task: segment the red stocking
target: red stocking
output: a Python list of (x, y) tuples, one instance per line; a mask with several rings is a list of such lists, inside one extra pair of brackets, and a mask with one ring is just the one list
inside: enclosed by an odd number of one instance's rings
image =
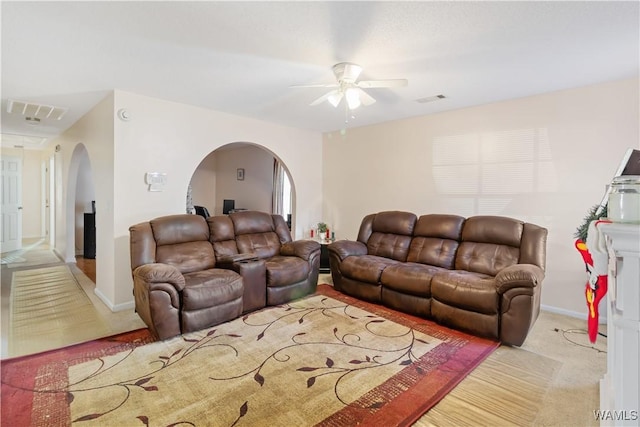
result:
[(586, 245), (582, 240), (576, 240), (575, 245), (582, 256), (586, 266), (586, 269), (589, 274), (589, 279), (585, 286), (585, 294), (588, 310), (588, 332), (591, 343), (595, 343), (598, 334), (599, 314), (598, 307), (599, 303), (605, 295), (608, 287), (607, 282), (607, 275), (597, 275), (594, 270), (594, 263)]
[(585, 287), (585, 294), (587, 302), (588, 312), (588, 332), (591, 343), (595, 343), (597, 338), (599, 321), (599, 313), (598, 309), (599, 303), (607, 292), (607, 276), (602, 275), (597, 277), (597, 281), (594, 288), (589, 281)]

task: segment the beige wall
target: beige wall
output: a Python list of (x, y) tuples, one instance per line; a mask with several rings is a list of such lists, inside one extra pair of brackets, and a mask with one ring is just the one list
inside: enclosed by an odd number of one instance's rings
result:
[[(59, 143), (62, 149), (55, 155), (58, 174), (57, 180), (56, 223), (57, 230), (55, 248), (69, 262), (73, 261), (74, 233), (67, 231), (74, 228), (74, 207), (80, 155), (79, 144), (84, 144), (88, 153), (95, 184), (97, 241), (97, 277), (96, 294), (113, 310), (133, 308), (128, 229), (133, 224), (160, 216), (184, 212), (188, 185), (196, 166), (212, 151), (231, 142), (244, 141), (263, 147), (271, 153), (276, 153), (286, 163), (302, 193), (297, 199), (296, 212), (303, 222), (318, 221), (321, 215), (321, 166), (310, 159), (321, 155), (321, 134), (289, 128), (182, 104), (165, 101), (116, 90), (52, 143), (52, 147)], [(150, 192), (144, 181), (145, 172), (162, 172), (167, 174), (167, 183), (162, 192)], [(116, 112), (122, 108), (128, 109), (133, 119), (126, 122), (116, 118)], [(302, 234), (302, 230), (295, 230), (294, 235)]]
[(348, 129), (345, 135), (330, 133), (323, 136), (323, 154), (324, 220), (333, 226), (337, 238), (355, 239), (361, 219), (367, 214), (384, 210), (405, 210), (417, 213), (452, 213), (466, 216), (482, 214), (511, 216), (549, 228), (547, 252), (547, 272), (542, 295), (542, 304), (568, 314), (578, 315), (585, 312), (583, 291), (586, 278), (582, 259), (574, 248), (573, 233), (591, 206), (599, 203), (623, 155), (628, 148), (639, 148), (639, 87), (637, 78), (541, 95), (360, 128)]
[[(119, 306), (131, 301), (131, 276), (129, 254), (129, 226), (158, 216), (184, 212), (187, 188), (193, 173), (202, 160), (212, 151), (229, 143), (241, 141), (258, 145), (279, 156), (290, 168), (293, 178), (303, 191), (303, 195), (297, 198), (297, 216), (307, 221), (321, 217), (321, 200), (311, 196), (321, 193), (321, 166), (310, 160), (309, 153), (313, 159), (321, 154), (322, 143), (321, 134), (281, 126), (186, 105), (141, 96), (116, 90), (114, 112), (124, 107), (130, 111), (132, 119), (126, 123), (116, 118), (114, 123), (115, 135), (114, 183), (113, 234), (115, 266), (115, 276), (110, 283), (115, 293), (107, 299)], [(167, 183), (163, 192), (149, 192), (144, 182), (144, 173), (153, 171), (167, 173)]]
[(209, 211), (210, 215), (215, 215), (216, 178), (216, 152), (212, 152), (203, 159), (194, 172), (190, 182), (192, 186), (192, 193), (193, 205), (205, 206)]
[[(131, 307), (131, 282), (128, 246), (128, 227), (132, 224), (166, 214), (184, 212), (186, 190), (194, 170), (211, 151), (233, 142), (252, 142), (280, 158), (291, 173), (295, 189), (296, 239), (306, 235), (308, 225), (324, 220), (339, 238), (355, 239), (361, 218), (368, 213), (390, 209), (402, 209), (418, 213), (447, 212), (466, 215), (491, 214), (514, 216), (549, 228), (547, 277), (544, 284), (543, 305), (572, 315), (583, 313), (584, 266), (573, 246), (573, 233), (590, 206), (599, 202), (626, 148), (639, 146), (639, 82), (634, 79), (614, 82), (360, 128), (320, 136), (316, 134), (208, 110), (117, 91), (113, 93), (54, 142), (64, 148), (55, 154), (59, 183), (56, 204), (57, 231), (56, 250), (65, 255), (74, 246), (65, 230), (73, 225), (73, 215), (67, 219), (67, 181), (74, 175), (72, 154), (78, 142), (85, 144), (92, 165), (98, 210), (98, 294), (114, 309)], [(167, 172), (169, 180), (163, 193), (148, 192), (143, 173), (150, 171)], [(129, 108), (133, 119), (127, 123), (114, 118), (117, 109)]]
[[(268, 212), (272, 212), (273, 174), (273, 155), (261, 148), (253, 146), (225, 150), (217, 152), (216, 161), (217, 178), (216, 182), (215, 213), (222, 214), (223, 204), (224, 199), (235, 199), (235, 208), (241, 208)], [(237, 168), (243, 168), (245, 172), (244, 180), (237, 180)]]
[[(76, 200), (78, 181), (84, 179), (82, 171), (86, 166), (85, 149), (90, 162), (93, 179), (96, 204), (96, 274), (97, 278), (96, 293), (109, 305), (113, 307), (115, 299), (115, 282), (116, 270), (124, 268), (116, 263), (114, 256), (114, 190), (114, 96), (112, 92), (50, 145), (55, 160), (55, 177), (56, 195), (54, 203), (55, 224), (55, 249), (66, 262), (75, 262)], [(60, 145), (59, 152), (53, 152), (55, 145)]]

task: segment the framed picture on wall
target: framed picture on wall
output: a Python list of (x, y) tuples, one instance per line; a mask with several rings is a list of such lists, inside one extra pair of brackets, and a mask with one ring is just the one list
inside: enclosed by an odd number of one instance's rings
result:
[(237, 180), (241, 180), (240, 181), (244, 180), (245, 171), (244, 168), (238, 168), (237, 171)]

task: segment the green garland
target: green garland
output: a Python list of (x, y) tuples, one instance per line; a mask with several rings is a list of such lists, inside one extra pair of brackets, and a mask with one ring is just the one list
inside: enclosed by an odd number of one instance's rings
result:
[(589, 224), (594, 220), (598, 220), (602, 218), (607, 217), (607, 206), (605, 205), (601, 212), (597, 212), (601, 205), (594, 205), (588, 212), (584, 219), (582, 224), (577, 228), (575, 234), (574, 232), (574, 237), (583, 241), (586, 242)]

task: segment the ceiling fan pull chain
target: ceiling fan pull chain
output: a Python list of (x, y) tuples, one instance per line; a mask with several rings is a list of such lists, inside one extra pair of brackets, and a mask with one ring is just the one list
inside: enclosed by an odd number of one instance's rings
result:
[(347, 102), (344, 102), (345, 114), (345, 125), (349, 123), (349, 107)]

